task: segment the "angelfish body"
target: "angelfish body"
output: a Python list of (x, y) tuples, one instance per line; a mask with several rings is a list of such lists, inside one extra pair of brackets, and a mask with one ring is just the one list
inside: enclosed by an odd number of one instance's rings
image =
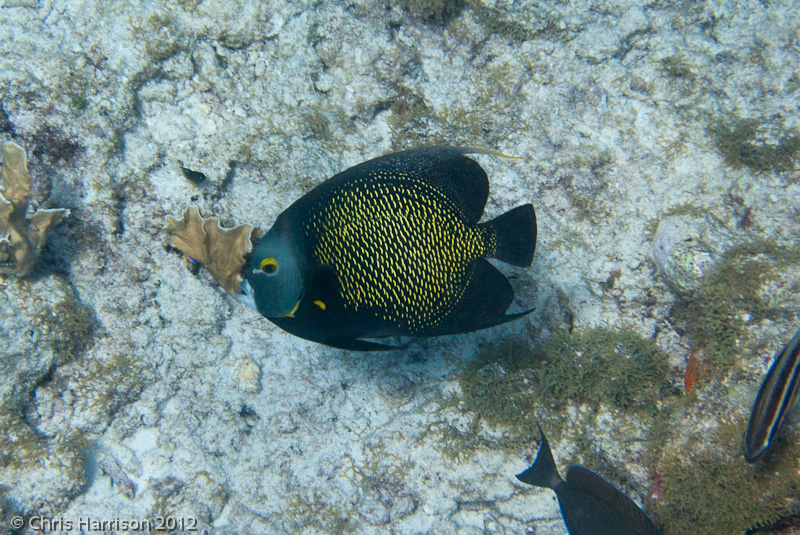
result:
[(362, 339), (390, 336), (431, 336), (472, 331), (506, 322), (522, 314), (504, 314), (515, 295), (507, 279), (485, 259), (492, 257), (523, 267), (531, 263), (536, 241), (536, 219), (531, 204), (520, 206), (491, 221), (479, 224), (488, 195), (488, 178), (478, 163), (463, 154), (473, 151), (445, 146), (394, 153), (357, 165), (324, 182), (283, 211), (255, 251), (239, 297), (279, 327), (302, 338), (346, 349), (366, 350), (390, 347)]

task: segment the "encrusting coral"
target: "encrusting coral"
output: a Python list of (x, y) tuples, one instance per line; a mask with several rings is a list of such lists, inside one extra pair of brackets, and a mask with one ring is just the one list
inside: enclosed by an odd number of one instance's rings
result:
[(2, 181), (0, 185), (0, 273), (24, 276), (31, 272), (39, 252), (44, 245), (47, 229), (52, 225), (58, 223), (70, 213), (67, 209), (41, 209), (34, 212), (28, 220), (26, 216), (31, 189), (31, 179), (27, 166), (27, 157), (24, 148), (13, 142), (7, 142), (0, 145), (0, 152), (2, 156)]
[(200, 216), (197, 207), (189, 207), (185, 211), (181, 219), (177, 220), (167, 215), (165, 231), (170, 237), (173, 246), (195, 261), (203, 265), (217, 282), (232, 294), (236, 294), (243, 279), (241, 271), (245, 263), (245, 255), (253, 250), (251, 238), (258, 238), (264, 235), (263, 230), (249, 225), (243, 225), (230, 229), (223, 229), (215, 217), (204, 218)]

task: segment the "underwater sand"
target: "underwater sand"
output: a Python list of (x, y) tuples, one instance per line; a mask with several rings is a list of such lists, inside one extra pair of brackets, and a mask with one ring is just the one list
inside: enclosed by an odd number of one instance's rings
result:
[[(72, 210), (69, 220), (53, 229), (32, 276), (0, 280), (0, 532), (9, 532), (15, 515), (71, 520), (102, 519), (192, 518), (209, 533), (566, 534), (553, 492), (521, 485), (513, 476), (528, 467), (537, 448), (536, 436), (477, 415), (464, 404), (459, 378), (478, 353), (513, 339), (534, 349), (560, 330), (627, 329), (656, 342), (669, 358), (670, 380), (681, 397), (691, 350), (712, 342), (695, 339), (675, 310), (696, 297), (704, 267), (693, 260), (706, 251), (719, 262), (724, 250), (764, 240), (788, 249), (797, 248), (800, 224), (800, 175), (790, 136), (800, 130), (800, 22), (794, 2), (640, 3), (579, 1), (552, 3), (467, 0), (462, 9), (419, 9), (420, 2), (317, 2), (0, 0), (0, 138), (26, 145), (38, 203)], [(475, 155), (491, 178), (487, 220), (528, 201), (536, 207), (540, 235), (532, 268), (501, 267), (516, 288), (515, 310), (537, 308), (522, 320), (477, 333), (411, 341), (401, 350), (378, 354), (340, 351), (290, 336), (229, 296), (204, 271), (194, 274), (180, 255), (168, 249), (163, 220), (193, 204), (230, 226), (247, 223), (266, 229), (291, 202), (338, 171), (393, 150), (439, 143), (487, 148), (522, 157), (514, 160)], [(800, 267), (790, 260), (773, 264), (757, 297), (772, 306), (764, 317), (736, 313), (742, 326), (729, 367), (698, 382), (689, 408), (676, 414), (668, 444), (683, 444), (724, 422), (743, 426), (770, 358), (798, 327)], [(652, 513), (660, 486), (653, 464), (669, 457), (647, 452), (653, 413), (629, 412), (605, 400), (593, 405), (578, 397), (529, 408), (543, 419), (562, 474), (570, 462), (590, 465)], [(690, 267), (664, 277), (653, 260), (652, 245), (660, 219), (682, 217), (675, 244), (694, 238), (679, 258)], [(748, 119), (757, 125), (744, 150), (720, 133)], [(181, 175), (181, 165), (209, 178), (197, 188)], [(798, 438), (791, 418), (787, 437)], [(660, 523), (665, 534), (681, 531)]]

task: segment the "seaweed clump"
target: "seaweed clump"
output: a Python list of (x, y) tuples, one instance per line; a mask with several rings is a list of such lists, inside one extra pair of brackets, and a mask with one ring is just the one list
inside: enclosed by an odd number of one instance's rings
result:
[(388, 124), (392, 134), (392, 147), (396, 150), (401, 150), (413, 144), (418, 143), (428, 135), (428, 124), (433, 116), (433, 112), (422, 97), (401, 86), (397, 94), (390, 100), (389, 107), (391, 113), (388, 118)]
[(665, 535), (716, 535), (722, 533), (734, 535), (772, 530), (781, 520), (800, 512), (800, 455), (789, 441), (796, 444), (800, 437), (796, 431), (791, 441), (781, 440), (771, 455), (755, 466), (746, 464), (741, 455), (741, 438), (744, 431), (742, 423), (725, 423), (712, 432), (703, 432), (692, 437), (688, 442), (666, 449), (658, 465), (661, 494), (653, 503), (655, 520), (663, 526)]
[(31, 136), (31, 153), (34, 158), (40, 158), (48, 160), (52, 163), (62, 165), (72, 162), (77, 157), (84, 153), (85, 149), (80, 143), (65, 135), (62, 131), (50, 124), (46, 124)]
[(0, 274), (9, 274), (24, 276), (31, 273), (40, 251), (45, 246), (47, 229), (52, 225), (57, 224), (69, 214), (69, 210), (63, 209), (37, 210), (28, 218), (26, 217), (31, 191), (31, 179), (28, 169), (25, 149), (12, 141), (0, 145), (0, 152), (2, 156), (2, 184), (0, 188)]
[(727, 164), (735, 168), (747, 167), (757, 172), (780, 171), (788, 171), (793, 169), (800, 152), (800, 135), (796, 132), (789, 132), (781, 131), (770, 140), (764, 139), (762, 134), (769, 125), (765, 125), (764, 121), (755, 119), (720, 121), (710, 127), (716, 145), (722, 154)]
[(484, 348), (479, 352), (477, 358), (466, 366), (459, 376), (459, 384), (462, 392), (463, 410), (473, 412), (493, 426), (503, 426), (524, 435), (536, 436), (536, 420), (533, 410), (535, 391), (534, 381), (535, 367), (540, 364), (541, 356), (537, 354), (525, 343), (518, 341), (509, 341), (501, 344)]
[(596, 409), (602, 403), (618, 409), (656, 413), (659, 399), (674, 392), (671, 384), (668, 357), (656, 344), (627, 329), (614, 330), (594, 328), (580, 333), (558, 332), (535, 350), (520, 342), (514, 341), (484, 348), (475, 361), (467, 365), (459, 377), (464, 409), (475, 413), (493, 426), (502, 426), (523, 434), (536, 436), (535, 406), (558, 407), (567, 403), (586, 404)]
[(538, 371), (542, 400), (556, 406), (573, 399), (594, 405), (605, 402), (618, 409), (656, 413), (658, 400), (673, 393), (668, 356), (651, 340), (646, 339), (629, 329), (610, 330), (601, 328), (594, 328), (578, 334), (569, 334), (564, 331), (558, 333), (539, 348), (547, 365)]
[(669, 56), (660, 60), (662, 68), (670, 77), (692, 80), (696, 78), (696, 74), (694, 72), (686, 63), (683, 59), (677, 56)]
[(57, 334), (53, 342), (53, 349), (59, 365), (73, 360), (92, 346), (98, 331), (98, 325), (92, 308), (82, 303), (75, 295), (67, 298), (51, 307), (47, 308), (37, 320), (50, 331)]
[(780, 314), (780, 300), (798, 289), (788, 288), (768, 293), (764, 291), (765, 282), (776, 277), (779, 271), (789, 265), (800, 263), (800, 248), (787, 248), (764, 242), (755, 242), (732, 247), (723, 253), (717, 266), (705, 279), (688, 301), (679, 305), (677, 316), (684, 320), (687, 332), (695, 348), (702, 349), (717, 374), (726, 373), (737, 360), (737, 354), (745, 336), (748, 323), (756, 323), (766, 319), (773, 319)]
[(465, 6), (464, 0), (395, 0), (395, 3), (414, 16), (430, 24), (444, 26), (459, 15)]
[(87, 108), (89, 104), (88, 99), (84, 95), (80, 94), (73, 94), (70, 98), (70, 102), (71, 106), (77, 110), (83, 110)]

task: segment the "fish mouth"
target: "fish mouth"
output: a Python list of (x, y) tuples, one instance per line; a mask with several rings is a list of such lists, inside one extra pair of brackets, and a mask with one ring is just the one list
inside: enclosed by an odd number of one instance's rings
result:
[[(244, 279), (239, 286), (239, 290), (235, 296), (238, 301), (248, 306), (267, 318), (275, 318), (294, 317), (294, 313), (298, 310), (302, 301), (304, 292), (301, 292), (300, 296), (291, 308), (275, 308), (274, 304), (272, 309), (268, 308), (266, 311), (262, 308), (258, 307), (255, 300), (255, 290), (254, 285), (250, 283), (248, 279)], [(255, 280), (255, 286), (259, 286), (260, 281), (257, 277)], [(262, 302), (262, 305), (266, 304)]]
[(235, 295), (236, 299), (242, 303), (248, 306), (257, 311), (254, 295), (254, 289), (246, 279), (240, 283), (240, 292)]

